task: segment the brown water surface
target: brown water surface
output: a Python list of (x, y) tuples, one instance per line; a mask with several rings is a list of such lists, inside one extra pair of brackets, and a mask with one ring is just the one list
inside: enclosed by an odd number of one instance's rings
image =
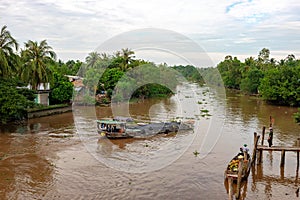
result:
[[(207, 89), (194, 86), (196, 90), (196, 96), (200, 109), (207, 109), (212, 116), (205, 117), (191, 112), (198, 109), (191, 103), (186, 103), (196, 97), (185, 93), (169, 99), (154, 99), (128, 105), (130, 116), (141, 121), (157, 121), (176, 118), (184, 121), (193, 120), (199, 128), (192, 131), (185, 131), (169, 135), (161, 135), (149, 138), (119, 140), (109, 141), (99, 135), (94, 134), (95, 130), (89, 123), (93, 124), (95, 119), (115, 116), (110, 107), (85, 107), (73, 112), (80, 112), (84, 109), (84, 115), (77, 115), (73, 113), (68, 113), (30, 120), (26, 123), (17, 125), (8, 125), (1, 127), (0, 140), (0, 199), (228, 199), (223, 174), (229, 160), (235, 155), (242, 144), (247, 143), (252, 148), (254, 131), (260, 132), (263, 126), (268, 125), (270, 114), (275, 118), (274, 131), (274, 144), (292, 146), (300, 135), (300, 126), (294, 123), (292, 116), (297, 108), (275, 106), (269, 105), (254, 97), (243, 96), (227, 90), (226, 97), (223, 102), (213, 94), (205, 95)], [(297, 199), (295, 192), (299, 185), (299, 180), (296, 171), (296, 153), (286, 152), (286, 164), (285, 169), (280, 168), (280, 152), (264, 152), (262, 165), (253, 168), (242, 192), (242, 199)], [(118, 114), (128, 114), (125, 107), (121, 105), (114, 105), (118, 107)], [(214, 120), (222, 121), (222, 127), (215, 127)], [(193, 155), (195, 151), (201, 152), (198, 156)], [(206, 145), (200, 148), (204, 140)]]

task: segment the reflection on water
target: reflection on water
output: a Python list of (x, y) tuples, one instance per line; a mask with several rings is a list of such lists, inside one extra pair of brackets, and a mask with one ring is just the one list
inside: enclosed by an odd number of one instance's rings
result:
[[(247, 195), (248, 185), (248, 180), (242, 180), (241, 184), (240, 193), (239, 200), (242, 200), (246, 199)], [(226, 177), (224, 180), (224, 185), (227, 193), (229, 196), (229, 185), (228, 180)], [(232, 189), (234, 195), (234, 197), (237, 192), (237, 183), (235, 182), (233, 182), (233, 188), (232, 186), (233, 191)]]
[[(193, 132), (185, 132), (173, 135), (163, 135), (147, 139), (108, 140), (94, 133), (93, 125), (90, 126), (95, 118), (105, 118), (114, 116), (111, 107), (86, 108), (86, 118), (76, 119), (83, 128), (84, 134), (80, 140), (79, 131), (74, 124), (73, 113), (68, 113), (29, 120), (24, 124), (1, 126), (0, 131), (0, 199), (169, 199), (228, 199), (226, 184), (223, 174), (228, 162), (237, 152), (242, 144), (247, 143), (252, 147), (254, 131), (260, 132), (263, 125), (268, 126), (270, 114), (275, 118), (274, 131), (274, 144), (293, 146), (299, 137), (300, 127), (292, 121), (292, 113), (296, 112), (296, 108), (267, 105), (255, 97), (244, 96), (228, 91), (225, 102), (219, 99), (213, 92), (203, 92), (207, 89), (200, 89), (193, 85), (193, 92), (200, 103), (196, 106), (191, 107), (193, 98), (191, 90), (181, 91), (179, 98), (145, 100), (141, 102), (128, 104), (128, 110), (118, 109), (119, 115), (128, 113), (132, 117), (141, 121), (156, 121), (175, 118), (183, 120), (193, 120), (198, 123), (199, 129)], [(291, 199), (296, 198), (295, 192), (299, 185), (299, 172), (296, 172), (296, 153), (286, 152), (286, 164), (284, 169), (280, 167), (280, 152), (263, 152), (263, 164), (254, 166), (248, 179), (248, 183), (243, 186), (242, 199)], [(162, 169), (151, 172), (137, 174), (118, 171), (106, 166), (91, 155), (80, 141), (85, 140), (90, 142), (95, 154), (103, 156), (110, 160), (112, 164), (118, 159), (121, 164), (139, 164), (144, 167), (146, 162), (155, 162), (153, 158), (164, 159), (172, 155), (172, 149), (165, 148), (162, 154), (157, 151), (171, 141), (181, 146), (174, 146), (180, 149), (184, 147), (185, 139), (196, 136), (186, 151), (176, 161)], [(216, 134), (206, 134), (207, 143), (202, 150), (207, 150), (207, 155), (201, 159), (193, 154), (194, 150), (199, 150), (208, 128)], [(75, 137), (61, 138), (48, 137), (51, 134), (66, 134), (73, 134)], [(212, 123), (221, 118), (226, 120), (221, 129)], [(201, 116), (202, 109), (207, 109), (212, 116), (206, 117)], [(184, 108), (180, 102), (188, 102)], [(114, 106), (122, 109), (122, 104)], [(210, 152), (208, 146), (214, 146)], [(137, 160), (142, 163), (132, 162)], [(217, 134), (221, 130), (222, 135)]]

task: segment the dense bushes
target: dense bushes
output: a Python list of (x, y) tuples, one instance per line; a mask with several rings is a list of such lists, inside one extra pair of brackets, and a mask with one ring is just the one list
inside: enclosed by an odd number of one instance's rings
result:
[(283, 59), (278, 62), (274, 59), (269, 59), (269, 55), (270, 51), (267, 49), (262, 49), (259, 54), (258, 59), (250, 58), (245, 59), (245, 62), (241, 62), (235, 57), (233, 60), (231, 56), (226, 56), (225, 60), (219, 63), (217, 67), (223, 79), (225, 87), (237, 89), (249, 94), (258, 94), (267, 101), (274, 104), (294, 106), (300, 106), (300, 60), (295, 59), (295, 56), (289, 55), (284, 59)]
[(12, 80), (8, 80), (0, 79), (0, 116), (1, 120), (0, 123), (5, 123), (9, 121), (17, 120), (21, 120), (25, 118), (27, 115), (27, 109), (33, 106), (34, 104), (35, 103), (31, 100), (35, 97), (33, 92), (34, 91), (23, 88), (18, 88), (19, 86), (17, 83)]

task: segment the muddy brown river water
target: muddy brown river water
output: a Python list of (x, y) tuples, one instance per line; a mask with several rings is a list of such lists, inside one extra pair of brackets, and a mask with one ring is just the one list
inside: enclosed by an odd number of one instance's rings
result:
[[(292, 146), (300, 135), (300, 126), (293, 122), (292, 114), (296, 112), (296, 108), (267, 105), (266, 103), (254, 97), (244, 96), (230, 91), (226, 91), (226, 97), (217, 97), (213, 91), (193, 85), (180, 87), (180, 92), (169, 99), (152, 99), (126, 105), (121, 104), (110, 107), (74, 107), (74, 112), (28, 120), (23, 124), (2, 126), (0, 136), (0, 199), (219, 199), (228, 199), (226, 184), (224, 186), (224, 171), (229, 161), (238, 151), (240, 146), (247, 142), (251, 150), (253, 143), (253, 132), (261, 132), (262, 126), (268, 126), (270, 114), (275, 118), (274, 129), (274, 144)], [(286, 165), (284, 169), (280, 168), (280, 152), (264, 152), (262, 165), (253, 168), (247, 181), (244, 185), (241, 199), (299, 199), (295, 192), (299, 185), (299, 180), (296, 171), (296, 153), (286, 152)], [(127, 115), (141, 122), (150, 121), (163, 121), (173, 119), (194, 122), (194, 129), (189, 131), (181, 131), (175, 134), (154, 136), (150, 138), (139, 139), (109, 140), (97, 134), (95, 128), (95, 119), (112, 117), (117, 115)], [(195, 151), (200, 154), (195, 156)]]

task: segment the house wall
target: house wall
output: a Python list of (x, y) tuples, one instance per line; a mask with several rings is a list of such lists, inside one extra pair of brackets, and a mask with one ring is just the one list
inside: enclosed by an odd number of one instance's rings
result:
[(49, 105), (49, 93), (39, 93), (38, 96), (38, 103), (42, 104), (43, 105)]

